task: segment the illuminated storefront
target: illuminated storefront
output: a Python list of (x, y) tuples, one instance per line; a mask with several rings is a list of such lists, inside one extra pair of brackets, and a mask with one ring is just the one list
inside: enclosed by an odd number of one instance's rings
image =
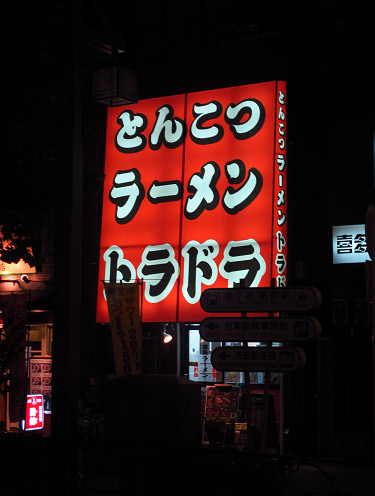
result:
[[(18, 247), (9, 237), (5, 240), (0, 227), (1, 252), (0, 257), (0, 349), (1, 361), (0, 374), (2, 375), (0, 383), (0, 419), (7, 431), (17, 431), (24, 421), (27, 394), (40, 395), (43, 399), (43, 419), (51, 414), (52, 376), (52, 355), (53, 323), (51, 306), (47, 301), (53, 276), (53, 266), (45, 263), (42, 273), (38, 273), (31, 244), (23, 240)], [(48, 421), (42, 425), (28, 426), (32, 430), (41, 430), (45, 435), (50, 433), (50, 422)], [(15, 241), (18, 235), (13, 234)]]

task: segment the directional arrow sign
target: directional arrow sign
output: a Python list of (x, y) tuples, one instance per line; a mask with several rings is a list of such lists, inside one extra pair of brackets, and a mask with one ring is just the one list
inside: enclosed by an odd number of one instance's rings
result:
[(227, 313), (246, 312), (269, 312), (298, 311), (303, 312), (312, 310), (320, 306), (321, 302), (321, 294), (316, 288), (310, 287), (287, 287), (283, 288), (257, 287), (251, 288), (222, 288), (208, 289), (203, 292), (200, 299), (202, 309), (207, 312), (223, 312)]
[(298, 348), (286, 347), (274, 347), (270, 348), (260, 347), (242, 347), (234, 346), (232, 347), (219, 347), (214, 350), (211, 355), (211, 362), (214, 369), (221, 371), (229, 371), (233, 372), (248, 371), (273, 371), (290, 372), (298, 369), (304, 366), (306, 362), (306, 357), (304, 351)]
[(217, 341), (239, 341), (256, 342), (261, 341), (266, 342), (305, 341), (315, 339), (320, 335), (321, 329), (319, 321), (313, 317), (295, 318), (207, 318), (200, 322), (200, 335), (203, 340), (212, 342)]

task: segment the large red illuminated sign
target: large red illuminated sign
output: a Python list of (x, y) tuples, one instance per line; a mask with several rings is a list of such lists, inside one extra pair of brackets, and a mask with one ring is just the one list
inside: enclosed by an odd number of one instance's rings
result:
[(97, 311), (97, 322), (109, 322), (102, 281), (143, 282), (142, 320), (152, 322), (199, 321), (206, 316), (199, 303), (201, 292), (209, 287), (237, 287), (242, 280), (246, 286), (270, 286), (273, 278), (278, 286), (286, 285), (286, 83), (274, 81), (263, 83), (140, 101), (135, 105), (108, 109), (105, 171)]

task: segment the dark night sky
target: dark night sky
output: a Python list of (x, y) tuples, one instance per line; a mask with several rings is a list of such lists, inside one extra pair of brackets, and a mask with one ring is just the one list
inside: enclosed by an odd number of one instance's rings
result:
[[(301, 239), (306, 240), (312, 231), (324, 237), (323, 224), (361, 222), (367, 205), (373, 193), (371, 174), (372, 161), (373, 99), (372, 78), (374, 33), (369, 1), (358, 4), (335, 1), (315, 3), (310, 7), (296, 7), (290, 3), (252, 1), (204, 2), (140, 2), (83, 0), (82, 5), (83, 24), (100, 32), (108, 39), (115, 33), (123, 40), (125, 52), (120, 58), (122, 62), (135, 69), (138, 74), (138, 98), (145, 98), (275, 79), (286, 79), (288, 83), (289, 119), (289, 173), (290, 225), (302, 223), (298, 213), (303, 209), (306, 221), (299, 228)], [(38, 2), (43, 9), (29, 3), (15, 2), (2, 6), (4, 23), (1, 35), (3, 41), (1, 91), (5, 96), (2, 110), (1, 129), (3, 141), (2, 165), (7, 171), (9, 183), (21, 176), (25, 179), (18, 186), (17, 201), (28, 209), (30, 205), (53, 201), (53, 169), (60, 138), (63, 109), (61, 104), (65, 45), (63, 17), (65, 2)], [(110, 57), (83, 45), (83, 113), (84, 133), (89, 127), (95, 134), (92, 116), (100, 113), (90, 101), (91, 72), (97, 67), (110, 62)], [(299, 248), (307, 243), (295, 243), (296, 257), (304, 256)], [(2, 212), (8, 203), (5, 191), (2, 196)]]

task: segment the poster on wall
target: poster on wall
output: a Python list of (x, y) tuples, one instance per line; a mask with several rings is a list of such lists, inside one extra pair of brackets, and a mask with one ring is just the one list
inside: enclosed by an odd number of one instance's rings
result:
[(110, 319), (111, 332), (115, 363), (116, 373), (117, 378), (125, 375), (138, 374), (142, 373), (142, 331), (139, 316), (139, 285), (136, 283), (117, 283), (115, 282), (109, 283), (104, 282), (104, 286)]
[(35, 358), (30, 358), (30, 394), (41, 394), (45, 396), (51, 395), (52, 391), (52, 357), (39, 357)]
[(97, 322), (109, 322), (102, 282), (142, 282), (142, 321), (149, 322), (199, 321), (206, 316), (199, 303), (201, 294), (206, 288), (222, 287), (257, 286), (286, 286), (287, 241), (286, 236), (287, 215), (286, 207), (286, 82), (273, 81), (263, 83), (143, 100), (134, 105), (108, 109), (105, 168), (97, 304)]

